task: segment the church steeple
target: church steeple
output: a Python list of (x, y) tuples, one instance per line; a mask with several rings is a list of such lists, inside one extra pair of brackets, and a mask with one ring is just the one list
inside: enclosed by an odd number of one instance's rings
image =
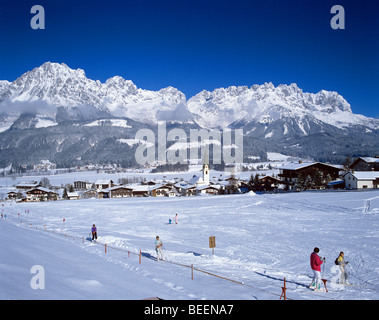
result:
[(203, 178), (204, 184), (210, 185), (209, 184), (209, 180), (210, 182), (209, 176), (210, 172), (209, 167), (209, 161), (207, 153), (207, 151), (206, 150), (204, 154), (203, 165), (203, 170), (202, 168), (203, 174)]

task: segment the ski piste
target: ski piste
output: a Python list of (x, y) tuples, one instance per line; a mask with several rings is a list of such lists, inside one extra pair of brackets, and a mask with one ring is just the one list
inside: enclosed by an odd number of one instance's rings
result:
[[(97, 241), (109, 243), (109, 258), (117, 260), (113, 255), (112, 246), (137, 252), (140, 248), (145, 252), (153, 253), (153, 237), (157, 234), (161, 235), (170, 250), (166, 251), (167, 259), (187, 265), (193, 263), (197, 267), (257, 286), (268, 287), (274, 292), (274, 287), (282, 285), (283, 277), (287, 277), (287, 297), (296, 299), (302, 296), (344, 299), (360, 298), (362, 291), (368, 297), (375, 297), (376, 291), (360, 290), (352, 286), (337, 286), (333, 289), (331, 279), (334, 275), (330, 268), (337, 252), (343, 249), (347, 252), (353, 268), (349, 275), (353, 284), (361, 277), (363, 282), (367, 279), (375, 285), (375, 271), (367, 267), (368, 263), (362, 262), (372, 262), (374, 250), (366, 244), (370, 238), (364, 238), (363, 227), (367, 227), (367, 220), (375, 225), (374, 215), (365, 215), (361, 220), (354, 210), (342, 208), (338, 211), (335, 206), (335, 195), (328, 200), (332, 201), (333, 215), (342, 215), (344, 221), (350, 218), (355, 225), (362, 220), (356, 239), (350, 242), (348, 249), (334, 245), (347, 237), (345, 233), (351, 231), (350, 224), (345, 225), (338, 238), (341, 225), (338, 229), (325, 224), (320, 226), (328, 231), (323, 234), (325, 244), (321, 247), (329, 262), (325, 269), (324, 278), (329, 279), (327, 284), (329, 293), (312, 291), (306, 287), (310, 282), (310, 270), (307, 259), (310, 246), (303, 244), (303, 238), (296, 233), (297, 228), (287, 225), (281, 236), (290, 235), (284, 241), (289, 256), (280, 254), (280, 260), (274, 257), (280, 252), (273, 244), (281, 245), (276, 239), (270, 243), (271, 255), (263, 254), (264, 244), (256, 243), (254, 238), (245, 233), (248, 243), (252, 244), (253, 250), (238, 241), (234, 241), (236, 228), (240, 229), (247, 225), (252, 218), (256, 218), (247, 230), (254, 230), (257, 234), (260, 229), (253, 227), (263, 218), (266, 211), (275, 217), (275, 199), (263, 196), (247, 197), (227, 197), (218, 199), (209, 197), (189, 198), (183, 203), (183, 220), (179, 228), (167, 228), (165, 223), (167, 207), (173, 200), (157, 201), (144, 203), (144, 224), (137, 224), (142, 219), (137, 213), (141, 203), (138, 199), (128, 201), (121, 199), (116, 202), (95, 201), (67, 202), (63, 211), (56, 203), (34, 204), (28, 215), (29, 223), (25, 223), (24, 215), (17, 216), (18, 209), (16, 206), (6, 207), (7, 219), (19, 226), (28, 227), (33, 223), (33, 229), (38, 225), (39, 230), (43, 230), (40, 226), (42, 213), (44, 218), (43, 224), (47, 223), (47, 230), (73, 234), (77, 232), (89, 236), (88, 223), (95, 213), (96, 222), (104, 231)], [(194, 201), (203, 208), (209, 208), (215, 201), (215, 206), (222, 202), (228, 213), (228, 203), (236, 199), (230, 211), (231, 217), (236, 217), (244, 223), (233, 224), (234, 220), (218, 215), (214, 222), (209, 215), (205, 221), (204, 215), (192, 211)], [(219, 247), (220, 253), (213, 258), (209, 254), (208, 241), (204, 244), (191, 236), (201, 227), (207, 239), (216, 224), (223, 224), (223, 229), (217, 229), (220, 234), (217, 238), (225, 246)], [(308, 211), (317, 216), (320, 207), (313, 211), (309, 208), (313, 207), (311, 195), (307, 195), (307, 209), (304, 215), (301, 210), (295, 212), (302, 225), (305, 236), (309, 234), (308, 226), (311, 226), (314, 218), (310, 219)], [(287, 213), (286, 220), (291, 213), (288, 208), (294, 202), (303, 208), (305, 204), (287, 194), (285, 198), (278, 194), (278, 208)], [(181, 277), (170, 273), (170, 279), (160, 272), (160, 268), (151, 268), (146, 264), (141, 267), (160, 279), (182, 281)], [(119, 217), (130, 223), (121, 225), (109, 222), (109, 204)], [(352, 203), (357, 207), (362, 205), (362, 193), (349, 194), (349, 202), (354, 195), (360, 201)], [(83, 205), (94, 209), (90, 216), (86, 216), (80, 211)], [(104, 250), (94, 250), (89, 245), (82, 248), (99, 255), (104, 255)], [(67, 220), (65, 230), (61, 230), (61, 218), (64, 214)], [(323, 217), (330, 212), (328, 208), (321, 213)], [(233, 227), (230, 234), (226, 233), (229, 224)], [(178, 270), (178, 274), (185, 273), (185, 278), (191, 273)], [(156, 214), (161, 217), (161, 225), (157, 223)], [(365, 240), (365, 247), (361, 246), (360, 238)], [(68, 216), (67, 207), (71, 208), (72, 215)], [(276, 233), (282, 230), (272, 225)], [(322, 199), (316, 194), (316, 203)], [(124, 263), (132, 265), (139, 260)], [(204, 212), (214, 212), (210, 209), (203, 209)], [(371, 227), (370, 234), (375, 234), (375, 230)], [(154, 207), (154, 211), (150, 214), (148, 209)], [(137, 232), (146, 230), (142, 236)], [(228, 271), (219, 266), (228, 266)], [(291, 279), (299, 284), (290, 284)], [(246, 207), (242, 215), (237, 214)], [(259, 215), (252, 214), (260, 209)], [(324, 198), (331, 194), (323, 194), (323, 204)], [(20, 205), (31, 207), (30, 203)], [(168, 267), (161, 262), (164, 270)], [(276, 215), (279, 220), (282, 215)], [(264, 224), (270, 224), (268, 219)], [(188, 254), (194, 251), (198, 254)], [(239, 205), (239, 210), (234, 209)], [(185, 228), (181, 228), (185, 222)], [(217, 292), (211, 292), (213, 296)]]

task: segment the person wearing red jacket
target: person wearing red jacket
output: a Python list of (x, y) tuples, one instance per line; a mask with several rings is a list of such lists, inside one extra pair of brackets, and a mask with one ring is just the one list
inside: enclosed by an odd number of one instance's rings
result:
[(325, 258), (321, 259), (318, 254), (319, 252), (319, 248), (315, 247), (310, 257), (310, 262), (311, 268), (313, 271), (314, 276), (312, 282), (310, 286), (311, 289), (320, 290), (321, 288), (321, 265), (325, 262)]

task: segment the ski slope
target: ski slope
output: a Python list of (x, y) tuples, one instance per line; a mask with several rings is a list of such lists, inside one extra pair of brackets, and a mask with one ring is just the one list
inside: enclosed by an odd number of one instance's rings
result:
[[(17, 204), (5, 201), (1, 211), (8, 216), (0, 220), (0, 269), (3, 276), (0, 280), (0, 299), (141, 299), (156, 296), (165, 299), (279, 299), (284, 276), (287, 281), (287, 297), (291, 299), (367, 299), (371, 300), (379, 298), (379, 191), (358, 192), (311, 192), (259, 195), (255, 194), (174, 198), (85, 199), (80, 200)], [(312, 274), (309, 264), (309, 256), (315, 246), (320, 247), (320, 256), (327, 258), (322, 277), (327, 279), (328, 293), (311, 291), (307, 287), (311, 281)], [(335, 283), (338, 278), (334, 262), (340, 251), (344, 251), (351, 286), (344, 286)], [(45, 272), (45, 289), (33, 290), (29, 284), (33, 276), (30, 272), (33, 265), (42, 265)], [(166, 261), (155, 261), (154, 243), (156, 234), (163, 240)], [(98, 243), (86, 240), (93, 223), (98, 227)], [(216, 236), (216, 248), (213, 257), (208, 240), (209, 236)], [(179, 224), (168, 224), (169, 218), (173, 218), (177, 212), (179, 217)], [(191, 265), (208, 273), (195, 270), (191, 280)], [(142, 256), (140, 265), (138, 254), (141, 249)], [(107, 243), (107, 254), (104, 247)]]

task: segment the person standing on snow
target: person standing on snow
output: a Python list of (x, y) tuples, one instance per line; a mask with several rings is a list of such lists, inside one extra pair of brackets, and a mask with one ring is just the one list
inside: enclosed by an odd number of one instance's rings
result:
[(347, 282), (348, 276), (348, 275), (345, 268), (346, 266), (349, 262), (345, 262), (344, 257), (344, 252), (340, 252), (339, 256), (336, 260), (336, 262), (339, 266), (341, 273), (340, 282), (338, 283), (343, 284), (349, 284), (348, 280)]
[(311, 289), (320, 290), (321, 288), (321, 265), (325, 262), (325, 258), (321, 259), (318, 254), (319, 252), (319, 248), (315, 247), (310, 257), (310, 262), (311, 268), (313, 271), (314, 276), (312, 282), (310, 286)]
[(95, 238), (97, 241), (97, 229), (94, 223), (92, 229), (91, 227), (92, 237), (92, 242)]
[(174, 220), (175, 218), (175, 224), (178, 224), (178, 214), (176, 214)]
[(162, 249), (163, 244), (161, 240), (160, 241), (159, 236), (156, 236), (155, 247), (155, 248), (157, 255), (157, 261), (159, 261), (159, 255), (161, 258), (161, 260), (164, 260), (163, 255), (163, 247)]

